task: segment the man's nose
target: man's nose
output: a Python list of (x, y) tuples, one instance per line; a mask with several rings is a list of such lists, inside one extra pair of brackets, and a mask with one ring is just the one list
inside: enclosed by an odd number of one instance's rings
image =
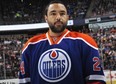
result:
[(59, 13), (58, 13), (56, 17), (57, 20), (60, 20), (61, 16)]

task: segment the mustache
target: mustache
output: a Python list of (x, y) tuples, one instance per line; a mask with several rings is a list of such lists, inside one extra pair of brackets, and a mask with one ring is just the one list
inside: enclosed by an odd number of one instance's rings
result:
[(54, 23), (54, 24), (58, 23), (62, 23), (63, 25), (63, 22), (59, 20)]

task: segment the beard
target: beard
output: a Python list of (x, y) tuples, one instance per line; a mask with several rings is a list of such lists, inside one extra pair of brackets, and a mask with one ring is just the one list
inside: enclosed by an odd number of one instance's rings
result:
[(50, 28), (52, 32), (56, 33), (60, 33), (64, 31), (67, 26), (67, 24), (65, 24), (61, 23), (64, 25), (60, 25), (56, 26), (50, 23), (48, 23)]

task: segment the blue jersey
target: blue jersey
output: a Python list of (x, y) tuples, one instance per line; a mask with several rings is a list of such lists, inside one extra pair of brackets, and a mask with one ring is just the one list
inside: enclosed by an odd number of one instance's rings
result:
[(50, 37), (49, 32), (48, 32), (45, 34), (38, 35), (33, 37), (28, 40), (23, 49), (22, 54), (22, 60), (20, 65), (19, 82), (21, 84), (64, 84), (105, 84), (105, 79), (103, 71), (99, 57), (98, 48), (96, 42), (89, 36), (85, 34), (77, 32), (72, 32), (66, 29), (62, 35), (56, 38), (57, 37)]

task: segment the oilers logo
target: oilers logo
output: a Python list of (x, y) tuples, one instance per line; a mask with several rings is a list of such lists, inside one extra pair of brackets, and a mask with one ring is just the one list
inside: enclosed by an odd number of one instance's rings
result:
[(71, 67), (71, 63), (69, 55), (63, 50), (61, 49), (53, 48), (55, 49), (51, 49), (43, 53), (40, 58), (38, 64), (38, 70), (40, 75), (45, 81), (50, 82), (58, 82), (62, 80), (69, 74)]

